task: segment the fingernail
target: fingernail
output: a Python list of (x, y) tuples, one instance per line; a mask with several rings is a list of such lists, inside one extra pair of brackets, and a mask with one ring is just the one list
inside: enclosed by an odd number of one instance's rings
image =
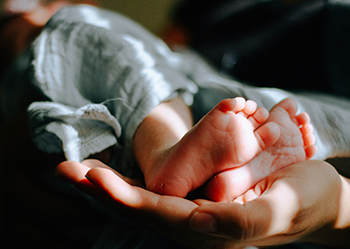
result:
[(190, 227), (194, 230), (201, 232), (212, 233), (216, 232), (217, 228), (217, 222), (214, 216), (211, 214), (203, 212), (196, 212), (192, 217), (190, 221)]

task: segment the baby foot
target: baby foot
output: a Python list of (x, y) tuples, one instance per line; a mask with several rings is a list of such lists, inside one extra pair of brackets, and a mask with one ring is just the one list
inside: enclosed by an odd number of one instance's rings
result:
[(258, 182), (274, 172), (284, 167), (310, 158), (315, 155), (317, 148), (314, 144), (315, 138), (313, 135), (313, 128), (309, 121), (309, 117), (305, 112), (296, 116), (297, 106), (293, 99), (288, 98), (273, 107), (266, 122), (275, 122), (279, 126), (281, 134), (276, 143), (269, 147), (248, 163), (243, 166), (221, 172), (211, 179), (205, 187), (205, 191), (208, 198), (215, 201), (230, 201), (242, 194), (252, 187)]
[(280, 135), (279, 128), (274, 122), (268, 122), (263, 124), (267, 119), (269, 114), (265, 108), (257, 108), (256, 102), (250, 101), (246, 101), (242, 98), (236, 98), (223, 100), (205, 116), (174, 146), (157, 158), (156, 163), (153, 163), (152, 172), (145, 172), (145, 180), (148, 189), (158, 193), (184, 197), (191, 191), (201, 186), (214, 175), (226, 169), (243, 165), (252, 160), (255, 156), (275, 143)]

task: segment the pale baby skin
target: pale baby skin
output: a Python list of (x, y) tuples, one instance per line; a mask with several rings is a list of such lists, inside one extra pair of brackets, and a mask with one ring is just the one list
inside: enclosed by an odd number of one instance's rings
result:
[(297, 162), (309, 159), (316, 153), (317, 148), (314, 144), (313, 130), (306, 112), (296, 115), (297, 106), (294, 100), (289, 98), (282, 101), (273, 107), (270, 112), (261, 107), (257, 108), (257, 104), (253, 101), (238, 97), (233, 99), (225, 99), (218, 104), (194, 126), (187, 131), (176, 143), (170, 145), (156, 156), (152, 157), (147, 167), (141, 167), (145, 175), (145, 181), (148, 189), (160, 194), (171, 195), (185, 197), (189, 192), (198, 188), (205, 184), (206, 198), (217, 201), (229, 201), (242, 194), (268, 175), (282, 168)]

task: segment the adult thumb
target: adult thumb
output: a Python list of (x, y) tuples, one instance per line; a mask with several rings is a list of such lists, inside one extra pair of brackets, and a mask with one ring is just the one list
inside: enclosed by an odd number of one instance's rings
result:
[(212, 202), (208, 202), (201, 205), (192, 211), (189, 222), (191, 229), (201, 232), (242, 241), (256, 240), (279, 234), (286, 232), (291, 225), (292, 220), (298, 208), (297, 198), (294, 192), (285, 185), (280, 185), (277, 189), (268, 192), (250, 201), (243, 203), (232, 202), (228, 203), (220, 202), (216, 203)]
[(263, 238), (262, 237), (266, 235), (271, 219), (271, 211), (266, 203), (258, 205), (254, 202), (248, 203), (244, 205), (237, 203), (213, 203), (204, 205), (197, 208), (191, 213), (190, 220), (190, 227), (194, 230), (205, 233), (213, 234), (217, 236), (230, 238), (241, 241)]

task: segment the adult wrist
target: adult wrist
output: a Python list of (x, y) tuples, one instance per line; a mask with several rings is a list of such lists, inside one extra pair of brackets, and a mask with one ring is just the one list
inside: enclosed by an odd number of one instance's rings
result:
[(333, 202), (332, 208), (328, 208), (328, 212), (324, 218), (325, 221), (328, 220), (325, 224), (317, 230), (300, 240), (303, 242), (308, 242), (325, 245), (337, 247), (348, 247), (350, 243), (350, 179), (349, 179), (338, 174), (332, 166), (335, 172), (329, 172), (329, 180), (333, 182), (333, 198), (327, 199), (326, 198), (325, 202)]

